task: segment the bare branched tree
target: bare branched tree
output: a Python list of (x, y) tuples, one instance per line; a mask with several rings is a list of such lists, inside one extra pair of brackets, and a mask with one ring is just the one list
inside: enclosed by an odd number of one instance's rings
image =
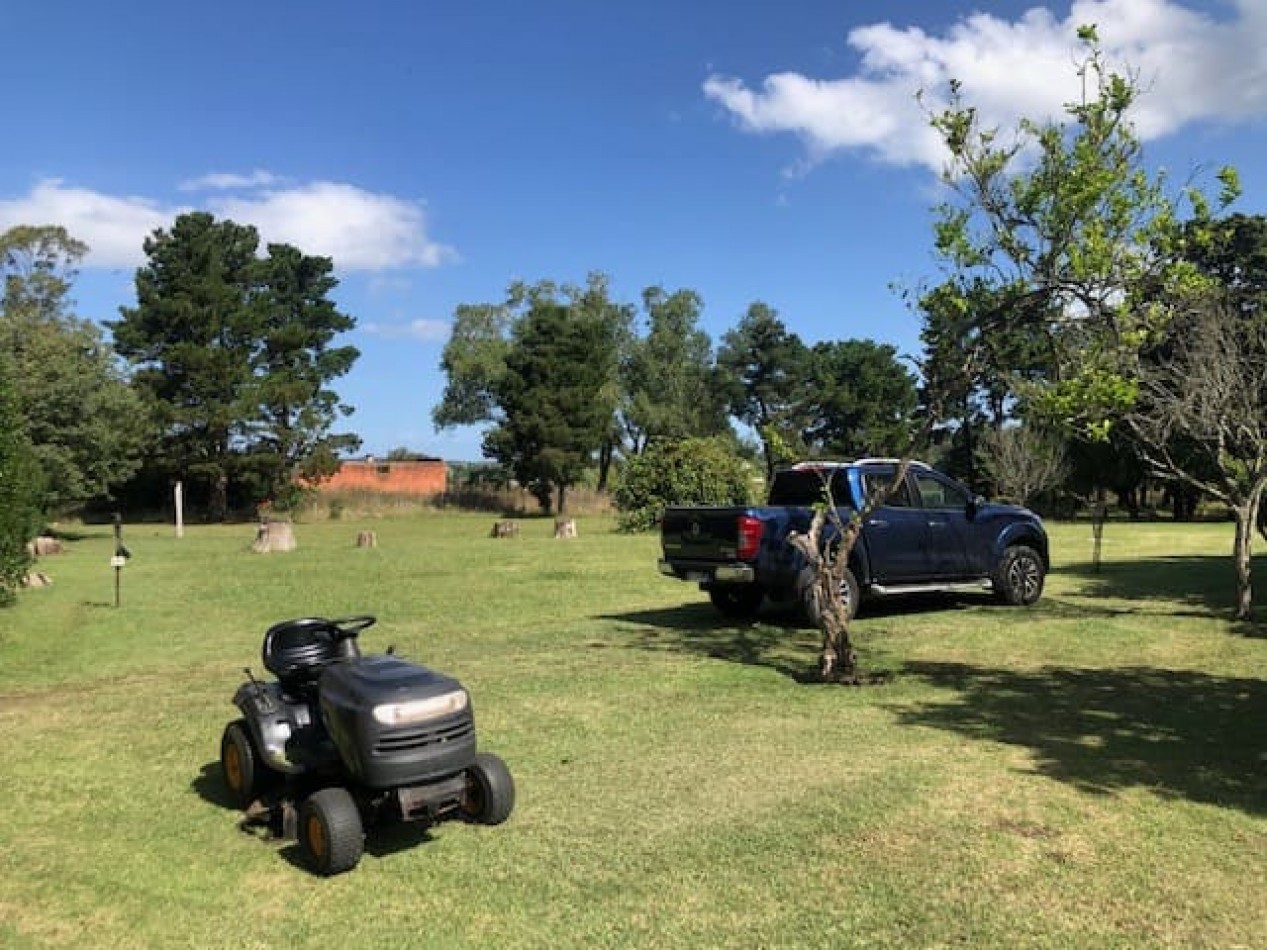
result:
[(1028, 504), (1036, 495), (1061, 483), (1066, 475), (1065, 453), (1063, 444), (1054, 437), (1029, 424), (987, 430), (982, 438), (984, 467), (996, 486), (999, 496), (1020, 504)]
[(1140, 400), (1124, 420), (1142, 456), (1160, 472), (1227, 504), (1237, 521), (1234, 548), (1237, 582), (1236, 617), (1249, 620), (1252, 608), (1251, 561), (1252, 541), (1267, 480), (1267, 321), (1257, 314), (1240, 312), (1212, 294), (1198, 303), (1183, 320), (1172, 326), (1162, 342), (1145, 355), (1139, 370)]
[(818, 674), (823, 681), (857, 685), (860, 681), (857, 660), (849, 630), (860, 594), (858, 584), (848, 566), (849, 556), (870, 513), (899, 488), (906, 476), (911, 460), (909, 452), (898, 463), (891, 481), (879, 490), (868, 494), (860, 508), (842, 513), (833, 492), (829, 472), (822, 473), (823, 501), (817, 506), (808, 533), (790, 533), (789, 542), (805, 557), (809, 583), (804, 595), (808, 614), (822, 632)]

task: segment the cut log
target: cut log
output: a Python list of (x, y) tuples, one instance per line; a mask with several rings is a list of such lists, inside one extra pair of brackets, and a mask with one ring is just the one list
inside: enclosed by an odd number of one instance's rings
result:
[(577, 537), (577, 527), (574, 519), (566, 518), (560, 518), (555, 520), (554, 531), (554, 538), (559, 539), (569, 539)]
[(359, 548), (373, 548), (377, 546), (377, 542), (376, 533), (371, 530), (363, 530), (358, 533), (355, 545)]
[(287, 552), (293, 550), (298, 546), (294, 536), (292, 523), (283, 521), (266, 521), (259, 524), (255, 541), (252, 545), (252, 550), (260, 553)]
[(38, 588), (51, 586), (53, 582), (51, 578), (43, 572), (33, 571), (24, 576), (22, 580), (22, 587)]
[(503, 520), (495, 522), (490, 537), (499, 538), (519, 537), (519, 523), (513, 520)]

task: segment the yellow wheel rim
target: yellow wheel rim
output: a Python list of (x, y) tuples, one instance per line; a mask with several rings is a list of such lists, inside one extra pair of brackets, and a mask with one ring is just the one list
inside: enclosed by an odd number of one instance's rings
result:
[(240, 792), (242, 788), (243, 778), (243, 771), (240, 751), (235, 744), (230, 744), (226, 750), (225, 759), (225, 769), (227, 781), (233, 791)]
[(475, 780), (468, 777), (461, 804), (462, 812), (469, 817), (475, 817), (480, 813), (483, 807), (483, 797), (482, 790)]
[(311, 853), (321, 859), (325, 856), (327, 848), (326, 836), (324, 828), (318, 817), (314, 815), (309, 817), (306, 827), (306, 837)]

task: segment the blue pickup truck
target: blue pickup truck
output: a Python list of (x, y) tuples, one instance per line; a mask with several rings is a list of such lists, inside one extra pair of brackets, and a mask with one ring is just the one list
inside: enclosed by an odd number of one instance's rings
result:
[(844, 520), (863, 507), (863, 499), (890, 492), (869, 514), (850, 556), (841, 594), (852, 617), (863, 598), (913, 593), (974, 590), (991, 592), (1006, 604), (1029, 606), (1039, 599), (1049, 565), (1048, 539), (1040, 518), (1028, 509), (986, 501), (949, 477), (920, 462), (911, 462), (902, 482), (892, 485), (899, 466), (896, 460), (866, 459), (854, 462), (804, 462), (776, 472), (765, 507), (669, 507), (662, 520), (660, 573), (699, 585), (719, 610), (730, 616), (753, 616), (766, 598), (782, 603), (797, 602), (813, 607), (807, 592), (813, 580), (802, 553), (789, 542), (790, 532), (808, 532), (815, 506), (824, 500), (828, 489)]

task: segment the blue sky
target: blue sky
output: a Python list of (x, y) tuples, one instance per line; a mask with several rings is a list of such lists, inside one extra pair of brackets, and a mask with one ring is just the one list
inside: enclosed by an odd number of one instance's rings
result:
[(935, 99), (953, 75), (988, 117), (1006, 126), (1018, 116), (1052, 114), (1074, 96), (1075, 27), (1095, 22), (1112, 57), (1138, 70), (1147, 93), (1136, 116), (1150, 164), (1166, 168), (1177, 185), (1231, 163), (1242, 172), (1245, 213), (1267, 213), (1267, 5), (1258, 0), (1085, 0), (1076, 3), (848, 2), (599, 2), (490, 0), (466, 4), (367, 2), (96, 3), (48, 0), (8, 5), (0, 19), (0, 79), (6, 92), (4, 145), (0, 150), (0, 225), (60, 223), (92, 247), (75, 289), (80, 315), (108, 320), (132, 300), (143, 237), (185, 210), (202, 209), (259, 227), (263, 236), (333, 257), (341, 283), (335, 298), (360, 324), (349, 337), (363, 357), (336, 389), (357, 410), (347, 423), (376, 455), (401, 445), (456, 460), (479, 458), (478, 430), (435, 431), (429, 418), (444, 385), (438, 361), (456, 304), (499, 300), (512, 279), (582, 281), (589, 270), (611, 274), (616, 297), (633, 302), (647, 285), (695, 288), (705, 300), (704, 327), (717, 341), (755, 299), (765, 300), (805, 341), (866, 337), (917, 353), (919, 322), (892, 289), (935, 276), (929, 233), (939, 157), (912, 96), (921, 87)]

